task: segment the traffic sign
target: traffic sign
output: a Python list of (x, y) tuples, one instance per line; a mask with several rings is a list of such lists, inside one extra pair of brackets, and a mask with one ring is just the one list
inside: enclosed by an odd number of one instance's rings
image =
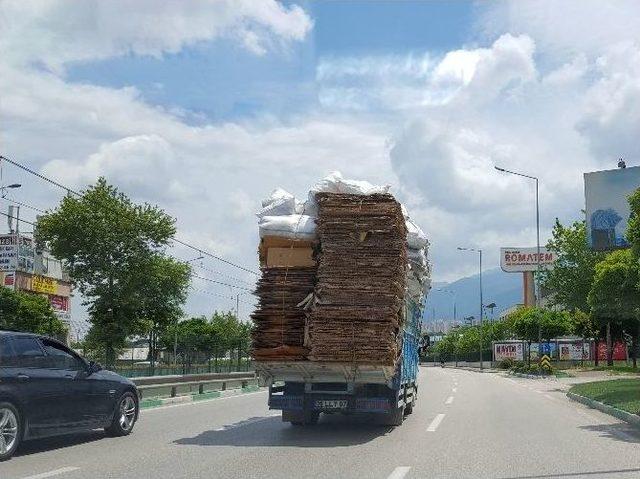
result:
[(539, 363), (541, 368), (546, 369), (550, 371), (552, 368), (551, 369), (550, 357), (546, 354), (542, 356)]

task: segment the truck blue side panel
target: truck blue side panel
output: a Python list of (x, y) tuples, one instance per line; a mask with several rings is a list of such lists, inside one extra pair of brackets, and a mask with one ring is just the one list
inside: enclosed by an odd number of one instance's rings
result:
[(419, 359), (418, 352), (418, 346), (420, 334), (421, 316), (421, 305), (417, 304), (407, 299), (405, 309), (405, 322), (402, 334), (403, 334), (401, 370), (401, 383), (412, 382), (417, 379)]

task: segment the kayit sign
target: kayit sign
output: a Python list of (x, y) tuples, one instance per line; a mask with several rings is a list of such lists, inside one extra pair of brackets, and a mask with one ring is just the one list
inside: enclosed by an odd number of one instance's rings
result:
[[(531, 248), (501, 248), (501, 267), (504, 272), (517, 272), (536, 271), (538, 266), (538, 254), (536, 246)], [(545, 248), (541, 246), (540, 250), (539, 261), (541, 269), (551, 269), (558, 256), (553, 252), (549, 251)]]

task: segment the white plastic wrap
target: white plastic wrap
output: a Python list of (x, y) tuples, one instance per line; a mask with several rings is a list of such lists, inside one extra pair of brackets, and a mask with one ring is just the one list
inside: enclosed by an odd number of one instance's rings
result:
[(389, 192), (390, 185), (374, 185), (367, 181), (345, 179), (340, 172), (334, 171), (314, 185), (309, 192), (309, 196), (306, 205), (306, 212), (313, 215), (317, 214), (317, 206), (315, 203), (315, 195), (320, 192), (333, 193), (353, 194), (358, 195), (385, 194)]
[(297, 201), (294, 196), (285, 190), (277, 187), (268, 198), (262, 201), (262, 210), (257, 214), (258, 218), (262, 218), (266, 216), (278, 216), (296, 214)]
[(272, 216), (265, 216), (260, 219), (259, 224), (259, 233), (261, 238), (267, 236), (276, 236), (289, 238), (311, 240), (316, 238), (316, 227), (315, 218), (307, 215), (291, 214), (292, 215)]

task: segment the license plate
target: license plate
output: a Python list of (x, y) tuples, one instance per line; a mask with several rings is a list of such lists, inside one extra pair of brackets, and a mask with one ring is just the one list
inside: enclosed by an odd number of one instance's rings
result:
[(346, 409), (348, 404), (348, 400), (315, 400), (315, 409)]

